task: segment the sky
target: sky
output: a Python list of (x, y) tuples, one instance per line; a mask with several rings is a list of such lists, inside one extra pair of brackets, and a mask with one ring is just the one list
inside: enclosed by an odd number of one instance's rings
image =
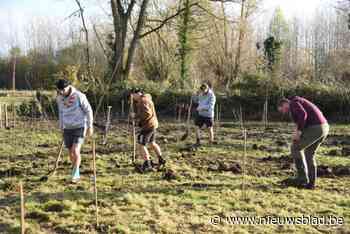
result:
[[(0, 0), (0, 55), (8, 48), (13, 41), (13, 38), (19, 38), (17, 43), (21, 43), (21, 38), (24, 38), (23, 30), (27, 24), (35, 18), (43, 18), (54, 19), (64, 25), (66, 23), (65, 19), (72, 13), (78, 9), (74, 0)], [(286, 17), (289, 18), (296, 16), (303, 19), (310, 18), (321, 4), (326, 4), (330, 5), (330, 0), (264, 0), (261, 15), (262, 19), (269, 19), (276, 7), (281, 7)], [(91, 17), (94, 16), (95, 19), (106, 14), (103, 8), (102, 2), (107, 2), (107, 0), (81, 0), (81, 2), (85, 7), (85, 14)]]
[(264, 0), (264, 9), (271, 12), (272, 11), (277, 7), (281, 7), (286, 17), (289, 18), (296, 16), (299, 17), (308, 17), (312, 16), (320, 5), (323, 4), (330, 5), (331, 0)]

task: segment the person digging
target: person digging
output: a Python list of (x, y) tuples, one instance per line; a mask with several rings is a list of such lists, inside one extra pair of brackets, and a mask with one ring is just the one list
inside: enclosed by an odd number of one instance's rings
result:
[(131, 118), (138, 120), (138, 125), (141, 130), (137, 137), (138, 144), (140, 153), (144, 159), (144, 162), (141, 168), (142, 172), (149, 172), (154, 170), (149, 151), (147, 148), (148, 144), (151, 149), (155, 152), (158, 158), (158, 170), (163, 166), (165, 166), (166, 162), (163, 158), (160, 146), (156, 142), (156, 133), (158, 126), (158, 121), (154, 105), (152, 98), (150, 94), (145, 94), (142, 90), (136, 89), (131, 91), (130, 99), (132, 98), (135, 113), (131, 113)]
[(195, 125), (197, 126), (196, 133), (196, 142), (195, 146), (197, 146), (197, 147), (201, 145), (201, 139), (200, 135), (201, 131), (204, 127), (208, 129), (209, 135), (209, 144), (213, 144), (214, 142), (214, 132), (213, 128), (214, 118), (214, 111), (216, 100), (216, 98), (214, 92), (210, 88), (208, 84), (204, 83), (205, 84), (202, 84), (199, 91), (199, 95), (193, 97), (193, 101), (198, 104), (197, 109), (197, 116), (195, 120)]
[(327, 119), (316, 105), (304, 98), (296, 96), (290, 99), (282, 99), (278, 105), (278, 111), (284, 114), (289, 113), (296, 125), (295, 131), (292, 139), (291, 151), (295, 164), (297, 170), (297, 174), (296, 178), (289, 178), (283, 181), (282, 184), (295, 186), (308, 189), (315, 189), (317, 176), (317, 166), (315, 156), (316, 151), (326, 138), (329, 132), (329, 127)]
[(64, 143), (66, 147), (69, 151), (69, 155), (73, 166), (71, 178), (71, 183), (78, 183), (80, 179), (80, 171), (79, 171), (81, 160), (80, 150), (86, 136), (91, 137), (93, 134), (93, 112), (90, 104), (88, 100), (84, 94), (79, 91), (69, 83), (69, 81), (60, 78), (56, 84), (58, 94), (56, 99), (58, 107), (59, 115), (59, 126), (63, 133), (63, 137)]

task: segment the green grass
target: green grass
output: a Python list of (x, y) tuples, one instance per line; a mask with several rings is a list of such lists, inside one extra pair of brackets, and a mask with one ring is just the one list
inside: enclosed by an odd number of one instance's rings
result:
[[(20, 206), (17, 185), (21, 179), (24, 183), (26, 206), (26, 218), (28, 233), (350, 233), (350, 177), (319, 178), (317, 189), (313, 191), (281, 186), (279, 182), (283, 179), (293, 175), (293, 170), (282, 170), (280, 165), (273, 161), (264, 161), (260, 159), (270, 156), (274, 158), (290, 154), (287, 146), (276, 146), (276, 141), (284, 138), (289, 139), (293, 126), (284, 124), (273, 124), (272, 129), (264, 132), (262, 126), (256, 123), (247, 123), (248, 131), (246, 191), (246, 199), (242, 192), (242, 174), (207, 170), (211, 165), (223, 162), (229, 165), (235, 162), (242, 164), (244, 150), (241, 131), (237, 125), (226, 123), (217, 132), (219, 145), (205, 146), (194, 152), (183, 151), (187, 144), (194, 141), (193, 135), (185, 142), (176, 141), (182, 136), (185, 126), (173, 123), (161, 123), (158, 138), (168, 163), (167, 170), (173, 170), (177, 178), (171, 181), (163, 180), (163, 172), (156, 172), (142, 175), (135, 172), (130, 160), (132, 153), (131, 138), (120, 127), (126, 129), (123, 125), (114, 126), (110, 131), (108, 146), (97, 145), (98, 188), (100, 227), (95, 229), (93, 186), (90, 178), (92, 157), (90, 140), (83, 146), (82, 179), (80, 185), (70, 185), (65, 181), (71, 173), (66, 150), (56, 175), (45, 182), (38, 181), (53, 166), (60, 142), (61, 133), (45, 123), (40, 123), (30, 128), (29, 124), (10, 130), (0, 130), (0, 171), (11, 169), (13, 175), (9, 177), (0, 175), (0, 233), (19, 233), (19, 212)], [(210, 218), (216, 216), (224, 217), (231, 216), (300, 216), (304, 215), (345, 217), (345, 225), (339, 226), (285, 225), (233, 225), (222, 223), (216, 226), (209, 223)], [(331, 138), (321, 147), (317, 159), (320, 165), (343, 165), (350, 166), (350, 157), (336, 157), (327, 155), (330, 149), (340, 149), (341, 145), (333, 145), (329, 142), (336, 136), (346, 139), (348, 126), (336, 125), (332, 127)], [(253, 144), (266, 147), (261, 150), (253, 150)]]

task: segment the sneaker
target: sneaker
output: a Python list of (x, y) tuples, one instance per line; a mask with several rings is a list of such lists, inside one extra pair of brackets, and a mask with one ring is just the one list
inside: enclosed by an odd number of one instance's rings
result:
[(80, 177), (73, 177), (71, 181), (71, 183), (75, 184), (79, 183), (80, 179)]
[(154, 171), (152, 166), (152, 162), (150, 160), (146, 160), (142, 166), (142, 169), (143, 173), (150, 172)]

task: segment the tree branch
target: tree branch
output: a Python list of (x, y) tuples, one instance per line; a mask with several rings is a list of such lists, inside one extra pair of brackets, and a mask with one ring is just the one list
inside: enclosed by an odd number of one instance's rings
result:
[(89, 35), (85, 20), (84, 15), (84, 10), (81, 5), (79, 0), (75, 0), (79, 8), (80, 12), (80, 18), (81, 18), (84, 31), (85, 35), (86, 47), (86, 56), (87, 56), (86, 60), (87, 65), (88, 75), (91, 81), (92, 75), (91, 75), (90, 58), (89, 41)]
[(130, 71), (131, 65), (131, 64), (134, 53), (138, 42), (140, 38), (140, 34), (142, 29), (143, 28), (146, 16), (146, 11), (149, 0), (143, 0), (141, 5), (139, 15), (136, 29), (134, 33), (134, 35), (130, 44), (130, 46), (128, 52), (127, 60), (125, 68), (125, 72), (127, 76)]
[(116, 0), (116, 4), (118, 11), (121, 16), (125, 14), (124, 11), (124, 9), (120, 0)]
[(105, 58), (108, 59), (108, 55), (106, 50), (103, 44), (100, 36), (97, 31), (96, 26), (97, 25), (93, 24), (93, 29), (96, 36), (98, 42), (100, 46), (103, 51)]
[(229, 3), (239, 3), (242, 1), (240, 0), (210, 0), (208, 1), (214, 2)]
[[(139, 36), (139, 38), (142, 38), (156, 31), (157, 31), (167, 24), (167, 23), (179, 15), (184, 11), (187, 9), (185, 8), (178, 10), (175, 14), (168, 17), (162, 21), (159, 21), (162, 23), (156, 27), (147, 32), (144, 33)], [(197, 1), (196, 3), (190, 4), (190, 6), (188, 7), (198, 6), (199, 4)], [(147, 27), (152, 27), (150, 26), (149, 26)]]
[(134, 6), (136, 2), (136, 0), (131, 0), (131, 2), (128, 7), (126, 15), (129, 17), (130, 16)]
[(212, 17), (222, 21), (227, 21), (233, 23), (237, 23), (237, 22), (233, 20), (229, 20), (224, 18), (219, 17), (211, 12), (207, 9), (199, 4), (198, 3), (198, 7), (208, 14), (208, 15), (212, 16)]

